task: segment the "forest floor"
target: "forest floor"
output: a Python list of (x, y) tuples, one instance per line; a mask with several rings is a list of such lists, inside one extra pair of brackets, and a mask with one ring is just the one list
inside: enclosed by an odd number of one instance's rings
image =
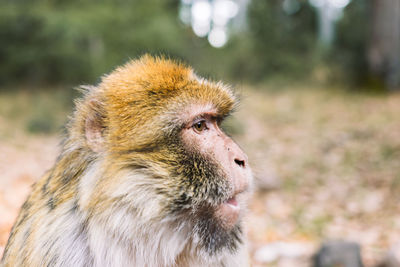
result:
[[(324, 240), (345, 240), (357, 242), (361, 247), (363, 261), (367, 267), (373, 267), (382, 259), (389, 248), (400, 240), (400, 94), (374, 94), (350, 92), (313, 86), (309, 88), (285, 88), (277, 90), (261, 86), (257, 88), (240, 88), (242, 102), (233, 118), (227, 121), (225, 127), (248, 154), (255, 176), (254, 193), (245, 222), (248, 229), (250, 254), (253, 266), (309, 266), (312, 255)], [(0, 92), (0, 256), (3, 250), (13, 223), (23, 202), (30, 190), (30, 185), (42, 175), (54, 162), (58, 153), (62, 132), (60, 128), (71, 111), (70, 93), (66, 93), (61, 90), (39, 92), (19, 91), (10, 93)]]

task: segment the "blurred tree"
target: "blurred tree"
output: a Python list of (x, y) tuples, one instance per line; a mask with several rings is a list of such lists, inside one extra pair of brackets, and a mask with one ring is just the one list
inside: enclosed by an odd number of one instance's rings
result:
[[(322, 58), (316, 41), (317, 17), (308, 0), (257, 0), (249, 1), (246, 28), (233, 32), (230, 39), (222, 49), (216, 49), (210, 46), (205, 38), (199, 38), (178, 19), (179, 0), (134, 0), (130, 1), (114, 0), (2, 0), (0, 4), (0, 84), (11, 83), (23, 83), (31, 85), (52, 84), (71, 84), (94, 83), (101, 74), (109, 72), (112, 68), (144, 53), (163, 54), (190, 62), (203, 75), (227, 79), (258, 82), (275, 77), (287, 79), (307, 78), (315, 70), (329, 69), (332, 65), (352, 81), (364, 81), (368, 75), (368, 64), (366, 55), (369, 55), (371, 69), (389, 85), (394, 88), (399, 82), (399, 16), (395, 14), (400, 2), (396, 0), (375, 1), (373, 6), (374, 18), (372, 22), (371, 38), (368, 40), (368, 14), (370, 1), (354, 0), (345, 8), (343, 17), (338, 26), (337, 37), (334, 41), (330, 55)], [(382, 29), (384, 23), (390, 23), (391, 31), (388, 27)]]
[(370, 35), (368, 51), (368, 56), (369, 66), (372, 73), (383, 80), (386, 86), (390, 89), (395, 89), (400, 90), (400, 0), (372, 0), (371, 10), (372, 16), (371, 20)]
[[(338, 22), (336, 39), (328, 57), (327, 58), (327, 62), (339, 70), (341, 80), (345, 80), (358, 85), (366, 82), (366, 78), (368, 75), (368, 66), (366, 56), (366, 50), (368, 35), (369, 15), (368, 17), (369, 7), (368, 1), (362, 0), (353, 0), (344, 10), (343, 18)], [(336, 79), (337, 77), (332, 77)]]
[(288, 12), (284, 5), (285, 1), (277, 0), (270, 0), (266, 1), (252, 1), (249, 6), (248, 11), (249, 29), (251, 36), (254, 40), (254, 59), (258, 59), (247, 63), (249, 64), (256, 64), (255, 68), (260, 70), (252, 74), (258, 79), (278, 73), (286, 73), (290, 72), (292, 75), (308, 73), (312, 69), (313, 55), (316, 43), (315, 40), (316, 19), (313, 10), (306, 1), (298, 1), (299, 5), (297, 9)]
[(183, 30), (179, 25), (177, 19), (177, 6), (180, 1), (170, 0), (100, 1), (83, 1), (79, 0), (63, 1), (34, 0), (28, 1), (0, 1), (0, 83), (13, 82), (23, 82), (31, 84), (44, 83), (72, 83), (93, 82), (96, 77), (129, 59), (145, 52), (159, 53), (166, 50), (172, 55), (181, 53), (185, 46), (180, 41)]

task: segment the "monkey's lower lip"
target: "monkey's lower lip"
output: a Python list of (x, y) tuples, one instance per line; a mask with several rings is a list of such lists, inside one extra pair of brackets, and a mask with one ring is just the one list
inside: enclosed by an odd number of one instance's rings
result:
[(234, 196), (230, 198), (222, 203), (222, 207), (223, 206), (225, 207), (222, 209), (226, 210), (224, 211), (230, 215), (235, 214), (235, 215), (239, 213), (240, 209), (240, 206), (237, 200), (236, 196)]
[(240, 206), (236, 198), (236, 196), (234, 196), (225, 201), (217, 208), (216, 213), (217, 218), (219, 218), (221, 222), (223, 227), (228, 230), (233, 228), (236, 224), (238, 220), (240, 211)]
[(239, 205), (236, 199), (236, 197), (233, 197), (229, 199), (225, 202), (226, 204), (235, 208), (239, 208)]

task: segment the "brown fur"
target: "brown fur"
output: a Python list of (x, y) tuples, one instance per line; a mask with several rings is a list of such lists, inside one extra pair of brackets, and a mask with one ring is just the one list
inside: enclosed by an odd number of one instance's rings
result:
[[(183, 189), (189, 190), (184, 194), (204, 199), (214, 197), (203, 192), (205, 187), (226, 186), (222, 180), (209, 185), (208, 177), (193, 176), (199, 178), (195, 186), (178, 174), (186, 171), (179, 165), (183, 154), (177, 133), (187, 122), (187, 117), (193, 105), (211, 106), (217, 115), (222, 118), (228, 115), (237, 101), (230, 89), (222, 84), (199, 79), (190, 68), (167, 59), (144, 56), (138, 60), (132, 61), (103, 77), (102, 81), (97, 87), (84, 87), (84, 97), (76, 103), (76, 110), (67, 128), (68, 132), (62, 151), (54, 166), (33, 187), (32, 192), (23, 206), (13, 228), (2, 259), (3, 266), (120, 266), (134, 264), (138, 266), (189, 265), (203, 264), (229, 266), (226, 258), (243, 257), (243, 249), (236, 250), (236, 245), (228, 249), (221, 248), (222, 253), (211, 253), (214, 260), (207, 261), (196, 257), (206, 256), (193, 240), (183, 247), (181, 253), (170, 258), (166, 252), (156, 259), (149, 258), (147, 263), (134, 259), (147, 243), (149, 252), (160, 240), (151, 241), (146, 235), (157, 229), (161, 233), (166, 226), (190, 230), (191, 222), (183, 224), (175, 218), (183, 215), (174, 211), (181, 209), (177, 196), (181, 194)], [(118, 258), (105, 248), (94, 246), (99, 228), (104, 230), (104, 240), (110, 240), (109, 247), (116, 246), (116, 251), (133, 257), (130, 261)], [(149, 202), (157, 211), (132, 204), (138, 199), (146, 198), (143, 194), (148, 194)], [(118, 229), (112, 222), (123, 213), (120, 222), (128, 228)], [(207, 166), (199, 168), (198, 172), (205, 172), (204, 168), (213, 173), (214, 166), (204, 161)], [(137, 181), (132, 181), (132, 177), (152, 177)], [(125, 184), (133, 189), (122, 193)], [(163, 220), (170, 221), (170, 225), (159, 223)], [(231, 262), (246, 262), (241, 259)], [(198, 173), (192, 168), (189, 172)]]

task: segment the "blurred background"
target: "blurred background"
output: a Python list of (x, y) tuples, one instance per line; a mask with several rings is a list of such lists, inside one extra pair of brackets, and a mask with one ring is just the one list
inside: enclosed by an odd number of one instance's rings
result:
[(255, 192), (247, 219), (250, 254), (253, 266), (313, 266), (313, 257), (323, 243), (329, 248), (322, 251), (359, 250), (364, 266), (400, 266), (400, 96), (397, 92), (400, 88), (400, 0), (101, 0), (0, 0), (0, 256), (18, 211), (34, 182), (54, 163), (67, 119), (73, 108), (73, 99), (78, 96), (77, 85), (98, 83), (102, 75), (111, 71), (117, 66), (146, 53), (179, 59), (194, 67), (201, 76), (233, 84), (243, 100), (236, 114), (224, 126), (249, 155), (256, 178)]

